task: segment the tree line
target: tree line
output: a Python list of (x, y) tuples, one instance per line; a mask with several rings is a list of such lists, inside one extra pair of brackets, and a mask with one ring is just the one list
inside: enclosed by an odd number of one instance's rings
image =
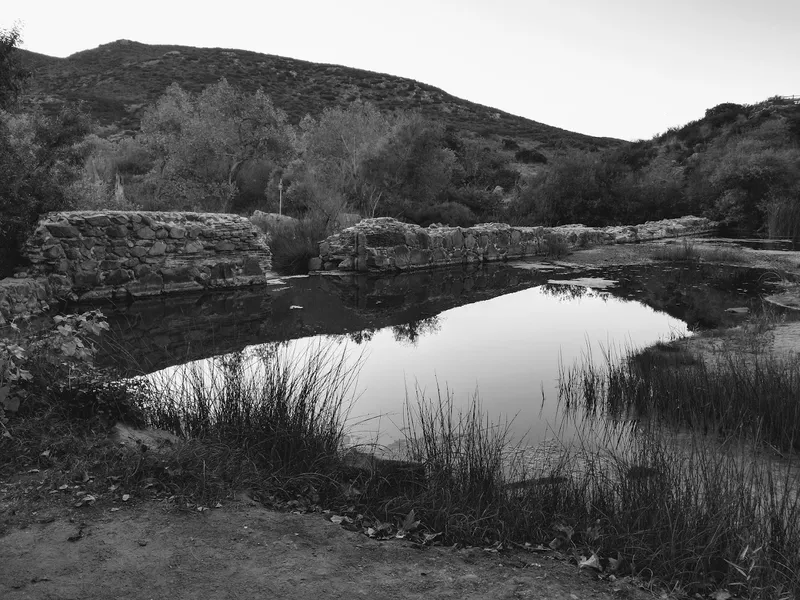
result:
[(20, 41), (19, 29), (0, 30), (0, 263), (4, 276), (19, 262), (19, 247), (40, 213), (62, 209), (103, 209), (182, 210), (250, 213), (256, 209), (287, 214), (313, 222), (306, 239), (309, 249), (341, 212), (356, 212), (364, 216), (391, 216), (425, 226), (433, 222), (466, 226), (482, 221), (504, 221), (522, 225), (554, 225), (579, 222), (589, 225), (630, 224), (694, 213), (778, 235), (800, 236), (800, 105), (776, 97), (752, 107), (726, 103), (708, 110), (703, 118), (650, 139), (591, 153), (566, 148), (544, 155), (535, 147), (520, 147), (515, 140), (458, 131), (429, 120), (414, 111), (383, 112), (370, 103), (356, 101), (292, 123), (263, 90), (247, 93), (222, 80), (194, 94), (173, 83), (145, 112), (137, 133), (97, 127), (78, 106), (67, 106), (54, 118), (18, 103), (30, 74), (22, 67), (16, 52)]

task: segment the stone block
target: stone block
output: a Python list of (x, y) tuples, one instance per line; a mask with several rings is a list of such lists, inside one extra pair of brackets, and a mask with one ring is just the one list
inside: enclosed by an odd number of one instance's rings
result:
[(223, 263), (218, 263), (212, 266), (210, 276), (211, 280), (229, 280), (233, 278), (234, 274), (232, 266), (226, 262), (221, 262)]
[(43, 257), (50, 259), (55, 259), (63, 257), (65, 253), (63, 249), (60, 245), (56, 244), (54, 245), (45, 247), (43, 253)]
[(133, 278), (132, 273), (125, 269), (116, 269), (110, 273), (105, 279), (103, 283), (107, 285), (120, 285), (132, 280)]
[(186, 230), (181, 227), (175, 226), (170, 228), (169, 233), (169, 237), (173, 239), (183, 239), (186, 235)]
[(322, 259), (318, 257), (314, 257), (309, 260), (309, 266), (308, 264), (309, 271), (318, 271), (322, 269)]
[(244, 263), (242, 269), (243, 274), (249, 276), (259, 276), (264, 274), (260, 264), (256, 258), (252, 257), (249, 257), (244, 260)]
[(128, 234), (128, 229), (123, 225), (118, 224), (116, 225), (111, 225), (105, 229), (105, 233), (108, 237), (113, 238), (125, 238)]
[(94, 215), (88, 216), (85, 219), (88, 224), (94, 227), (105, 227), (111, 224), (110, 220), (107, 216), (103, 215)]
[(137, 229), (136, 232), (137, 237), (141, 239), (155, 239), (155, 235), (156, 235), (155, 231), (151, 228), (146, 226), (144, 226)]
[(60, 238), (75, 238), (80, 236), (79, 230), (74, 226), (68, 223), (53, 223), (46, 225), (46, 228), (52, 236)]
[(155, 231), (155, 235), (156, 239), (162, 240), (168, 238), (169, 234), (167, 230), (162, 228), (160, 228)]
[(73, 282), (76, 288), (86, 288), (90, 289), (100, 285), (99, 277), (97, 272), (81, 271), (83, 272), (78, 272), (73, 275)]
[(228, 241), (220, 241), (215, 244), (214, 249), (218, 252), (229, 252), (234, 250), (235, 248), (234, 244)]
[(167, 248), (167, 244), (159, 239), (152, 246), (147, 253), (148, 256), (163, 256), (165, 253)]
[(410, 264), (417, 266), (421, 266), (426, 265), (430, 263), (431, 255), (431, 251), (426, 249), (416, 248), (410, 251)]

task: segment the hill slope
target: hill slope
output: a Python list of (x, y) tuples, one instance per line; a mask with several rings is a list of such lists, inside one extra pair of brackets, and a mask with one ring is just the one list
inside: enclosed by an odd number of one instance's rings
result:
[(172, 82), (176, 82), (189, 91), (197, 91), (225, 76), (230, 83), (249, 91), (263, 87), (277, 105), (288, 113), (292, 122), (298, 122), (305, 114), (318, 115), (325, 107), (341, 105), (359, 99), (372, 102), (382, 110), (419, 109), (426, 117), (481, 135), (498, 135), (550, 149), (577, 148), (590, 150), (622, 144), (621, 140), (594, 137), (567, 131), (454, 97), (439, 89), (410, 79), (335, 65), (321, 64), (249, 51), (162, 45), (147, 45), (124, 39), (63, 58), (56, 58), (21, 50), (23, 64), (34, 72), (27, 100), (40, 104), (48, 111), (56, 110), (66, 101), (83, 100), (90, 113), (104, 125), (114, 124), (124, 129), (137, 129), (144, 107), (156, 100)]

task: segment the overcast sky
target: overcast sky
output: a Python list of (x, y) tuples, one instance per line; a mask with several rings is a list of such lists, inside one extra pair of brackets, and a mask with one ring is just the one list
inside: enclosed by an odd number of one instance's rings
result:
[(240, 49), (366, 69), (416, 79), (466, 99), (555, 126), (587, 134), (632, 139), (648, 138), (669, 128), (703, 116), (704, 109), (723, 102), (753, 103), (774, 95), (800, 94), (800, 0), (407, 0), (391, 3), (374, 0), (193, 1), (147, 0), (116, 2), (85, 0), (5, 0), (0, 23), (4, 29), (20, 20), (26, 50), (62, 57), (120, 39), (151, 43)]

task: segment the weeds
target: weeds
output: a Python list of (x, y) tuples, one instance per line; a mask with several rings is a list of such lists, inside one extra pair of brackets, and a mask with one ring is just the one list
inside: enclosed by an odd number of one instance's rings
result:
[(699, 246), (691, 240), (684, 239), (680, 244), (661, 244), (652, 251), (652, 259), (657, 260), (679, 262), (687, 262), (736, 263), (743, 262), (743, 250), (739, 248), (723, 247)]
[(242, 450), (255, 465), (275, 473), (313, 471), (333, 461), (342, 448), (350, 396), (358, 369), (350, 365), (345, 354), (337, 355), (332, 347), (311, 347), (301, 353), (290, 352), (285, 346), (263, 346), (253, 350), (181, 366), (149, 381), (157, 392), (145, 411), (150, 423), (186, 438), (204, 440)]

